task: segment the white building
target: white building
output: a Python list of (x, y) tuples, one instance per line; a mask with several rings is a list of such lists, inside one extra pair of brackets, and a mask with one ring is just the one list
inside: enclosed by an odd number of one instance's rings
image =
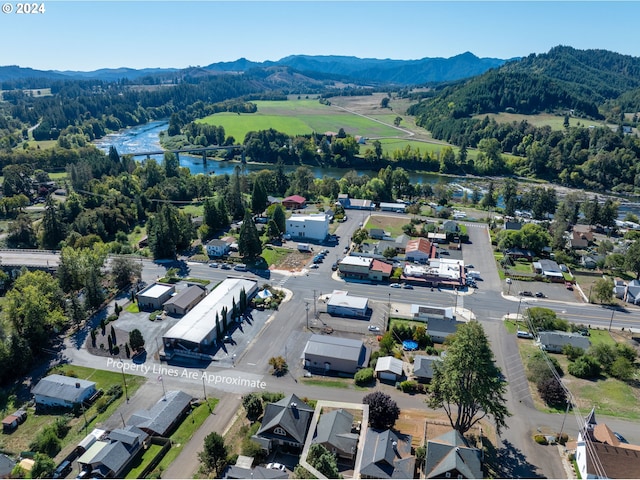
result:
[(224, 240), (218, 239), (211, 239), (206, 245), (206, 251), (209, 257), (222, 257), (228, 254), (230, 250), (231, 244)]
[(286, 222), (286, 233), (293, 238), (305, 239), (321, 241), (325, 240), (329, 233), (329, 217), (323, 213), (318, 214), (311, 214), (307, 215), (301, 214), (294, 214), (289, 217)]
[[(217, 337), (218, 331), (223, 332), (223, 324), (222, 311), (226, 308), (227, 320), (231, 319), (233, 302), (238, 306), (242, 289), (244, 289), (248, 300), (257, 292), (257, 282), (252, 280), (240, 278), (227, 278), (203, 299), (178, 322), (163, 335), (163, 343), (166, 349), (174, 349), (177, 353), (180, 349), (189, 350), (199, 350), (214, 343)], [(216, 317), (221, 324), (219, 328), (216, 323)]]
[(349, 296), (347, 291), (334, 291), (329, 299), (327, 303), (327, 311), (330, 315), (350, 317), (366, 317), (368, 313), (368, 299), (364, 297)]
[(406, 204), (402, 203), (390, 202), (381, 202), (379, 205), (381, 211), (388, 211), (400, 213), (404, 213), (406, 209)]

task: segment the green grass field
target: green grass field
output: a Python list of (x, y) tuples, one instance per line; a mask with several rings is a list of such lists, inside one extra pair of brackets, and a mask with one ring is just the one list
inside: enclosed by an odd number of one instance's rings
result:
[(258, 111), (253, 114), (218, 113), (204, 118), (198, 121), (211, 125), (224, 126), (226, 136), (232, 135), (237, 141), (242, 141), (247, 132), (267, 129), (271, 128), (289, 135), (308, 134), (314, 132), (338, 131), (342, 127), (347, 134), (370, 137), (403, 135), (397, 129), (358, 115), (353, 114), (337, 108), (321, 104), (316, 100), (292, 100), (288, 101), (257, 101)]
[[(527, 115), (511, 113), (499, 113), (497, 114), (484, 114), (473, 117), (473, 118), (481, 120), (487, 117), (495, 119), (499, 123), (507, 123), (527, 121), (530, 124), (536, 127), (549, 126), (554, 130), (564, 130), (564, 116), (548, 114), (546, 113), (534, 115)], [(604, 122), (599, 121), (595, 121), (591, 119), (570, 117), (569, 121), (570, 127), (579, 125), (586, 126), (592, 125), (605, 126)]]

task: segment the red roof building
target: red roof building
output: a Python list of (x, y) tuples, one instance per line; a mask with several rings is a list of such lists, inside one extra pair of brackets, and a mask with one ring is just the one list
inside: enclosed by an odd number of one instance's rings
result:
[(298, 209), (305, 208), (306, 204), (306, 198), (298, 195), (292, 195), (287, 197), (282, 200), (282, 204), (285, 208), (290, 209)]
[(381, 281), (388, 280), (391, 275), (393, 267), (389, 264), (379, 260), (373, 259), (370, 270), (369, 277), (372, 280), (376, 280)]
[(408, 240), (405, 251), (405, 257), (407, 261), (411, 261), (424, 262), (436, 256), (436, 247), (428, 239), (423, 238)]

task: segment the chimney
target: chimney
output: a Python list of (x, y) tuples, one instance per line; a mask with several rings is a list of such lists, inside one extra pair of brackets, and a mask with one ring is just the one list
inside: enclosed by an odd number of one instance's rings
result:
[(76, 381), (75, 386), (78, 390), (80, 388), (80, 384), (81, 383), (77, 382)]
[(397, 448), (398, 444), (397, 441), (393, 441), (392, 443), (392, 447), (395, 453), (399, 458), (400, 456), (400, 455)]

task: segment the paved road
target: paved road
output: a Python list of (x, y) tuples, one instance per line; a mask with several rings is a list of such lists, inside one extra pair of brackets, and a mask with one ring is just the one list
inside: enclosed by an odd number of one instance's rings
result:
[[(163, 375), (166, 389), (181, 388), (197, 396), (205, 389), (209, 395), (221, 398), (218, 415), (210, 417), (165, 476), (169, 478), (191, 478), (203, 437), (214, 429), (220, 432), (231, 418), (242, 395), (256, 389), (234, 383), (236, 378), (265, 383), (264, 389), (329, 400), (361, 401), (362, 391), (314, 387), (300, 382), (300, 356), (306, 340), (310, 334), (306, 329), (306, 304), (313, 305), (314, 296), (340, 289), (381, 302), (400, 302), (463, 307), (472, 310), (485, 329), (493, 348), (496, 360), (509, 381), (508, 406), (513, 415), (508, 422), (509, 427), (501, 437), (501, 456), (512, 468), (513, 477), (535, 477), (562, 478), (566, 476), (556, 450), (537, 446), (531, 439), (531, 435), (537, 428), (548, 428), (552, 431), (559, 431), (564, 416), (547, 414), (534, 410), (527, 386), (523, 367), (513, 337), (507, 336), (501, 320), (506, 313), (533, 304), (549, 306), (566, 318), (584, 321), (587, 314), (592, 325), (609, 325), (611, 315), (609, 311), (581, 304), (529, 299), (521, 303), (521, 298), (501, 295), (502, 286), (490, 250), (488, 233), (485, 225), (470, 224), (469, 231), (471, 242), (463, 251), (465, 261), (481, 271), (484, 279), (479, 289), (467, 295), (454, 295), (450, 292), (419, 288), (408, 291), (387, 286), (337, 281), (330, 274), (330, 266), (334, 258), (340, 257), (349, 238), (368, 213), (348, 211), (349, 220), (339, 226), (340, 244), (332, 248), (327, 260), (319, 269), (306, 271), (294, 276), (270, 272), (266, 275), (242, 274), (263, 282), (286, 288), (293, 294), (255, 336), (239, 349), (237, 358), (232, 362), (213, 363), (206, 367), (207, 379), (204, 383), (201, 376), (191, 374), (200, 369), (160, 364), (150, 355), (145, 364), (150, 370), (133, 372), (146, 375), (150, 380), (147, 387), (122, 408), (123, 417), (160, 398), (157, 368), (171, 369), (176, 375)], [(149, 283), (164, 274), (167, 268), (178, 265), (183, 275), (205, 278), (215, 281), (224, 279), (230, 272), (190, 263), (162, 264), (143, 260), (143, 279)], [(120, 366), (107, 364), (106, 358), (91, 356), (82, 348), (87, 332), (66, 340), (62, 356), (72, 363), (117, 371)], [(279, 379), (269, 375), (268, 357), (285, 355), (293, 369), (291, 374)], [(607, 419), (607, 423), (632, 441), (640, 442), (640, 429), (630, 422)], [(425, 408), (422, 397), (405, 395), (389, 388), (400, 408)], [(640, 315), (636, 309), (616, 315), (612, 326), (640, 326)], [(573, 435), (577, 433), (578, 421), (572, 418), (566, 420), (564, 430)], [(152, 348), (155, 341), (147, 339)], [(216, 376), (223, 380), (213, 381)], [(122, 323), (129, 321), (124, 316)]]

